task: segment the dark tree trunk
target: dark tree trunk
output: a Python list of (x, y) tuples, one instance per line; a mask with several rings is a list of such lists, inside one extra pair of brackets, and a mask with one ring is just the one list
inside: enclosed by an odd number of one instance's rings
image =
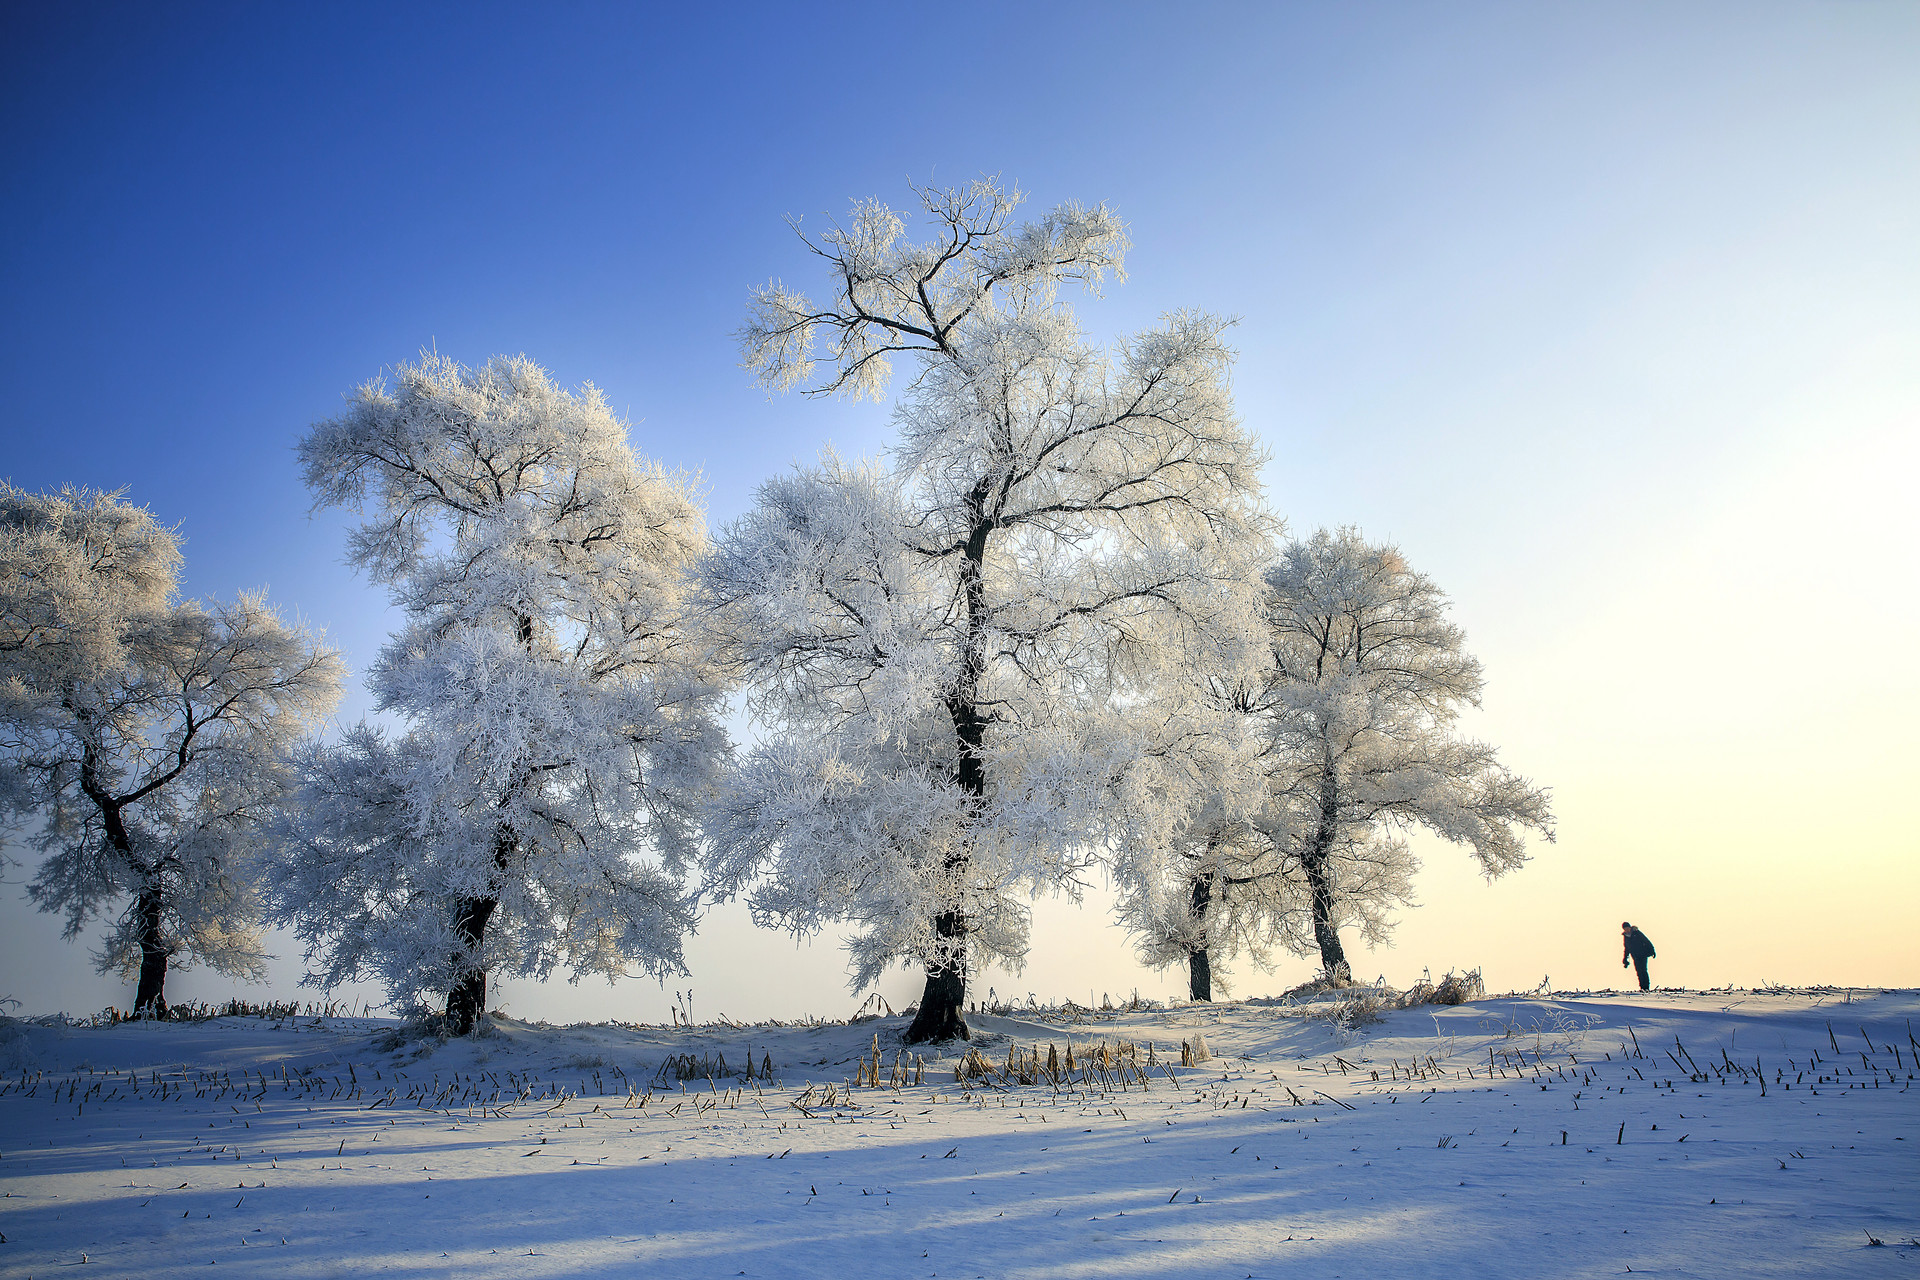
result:
[[(456, 980), (447, 998), (446, 1017), (454, 1035), (469, 1035), (486, 1009), (487, 979), (484, 939), (488, 924), (499, 904), (499, 887), (518, 847), (518, 837), (513, 828), (503, 822), (497, 827), (493, 859), (496, 870), (491, 892), (487, 897), (463, 899), (456, 902), (455, 926), (461, 942), (461, 949), (453, 958)], [(530, 634), (531, 622), (522, 618), (521, 631), (523, 639)]]
[[(487, 1006), (487, 973), (484, 950), (484, 935), (491, 917), (499, 905), (497, 896), (458, 900), (455, 926), (463, 946), (454, 959), (457, 978), (446, 1000), (446, 1018), (453, 1035), (470, 1035)], [(495, 894), (519, 841), (512, 827), (503, 822), (497, 827), (494, 852)], [(519, 613), (516, 617), (516, 637), (521, 647), (531, 654), (535, 630), (532, 616)], [(506, 792), (509, 799), (527, 782), (526, 775), (522, 772)]]
[(1316, 942), (1320, 950), (1325, 977), (1332, 982), (1351, 983), (1351, 970), (1339, 939), (1335, 916), (1335, 899), (1329, 866), (1329, 858), (1339, 826), (1339, 785), (1335, 774), (1330, 764), (1321, 781), (1319, 820), (1310, 851), (1303, 861), (1311, 893), (1311, 919)]
[(470, 1035), (486, 1006), (487, 976), (482, 948), (487, 925), (498, 904), (496, 898), (462, 900), (457, 907), (456, 927), (463, 943), (463, 952), (455, 961), (463, 966), (463, 973), (447, 996), (446, 1017), (453, 1035)]
[(1312, 922), (1315, 939), (1319, 947), (1325, 975), (1331, 982), (1351, 982), (1351, 971), (1334, 922), (1334, 897), (1324, 855), (1308, 859), (1305, 868), (1311, 891)]
[[(984, 514), (990, 483), (986, 478), (977, 483), (968, 498), (972, 521), (961, 570), (961, 586), (967, 613), (966, 646), (958, 679), (946, 702), (956, 738), (956, 781), (963, 792), (973, 799), (976, 813), (985, 796), (984, 743), (987, 722), (978, 705), (979, 683), (985, 669), (985, 631), (987, 616), (983, 571), (986, 543), (994, 525)], [(963, 1015), (967, 976), (966, 955), (967, 918), (960, 906), (937, 915), (933, 922), (937, 937), (953, 944), (948, 958), (928, 965), (926, 985), (915, 1017), (906, 1034), (908, 1044), (971, 1038)], [(963, 885), (968, 861), (964, 852), (948, 860), (946, 867), (956, 885)]]
[(168, 1007), (164, 995), (164, 985), (168, 964), (172, 950), (165, 940), (162, 924), (164, 901), (158, 889), (148, 889), (139, 896), (135, 908), (140, 922), (142, 958), (134, 1006), (134, 1014), (165, 1019)]
[(141, 962), (134, 1004), (134, 1015), (165, 1018), (168, 1007), (163, 995), (166, 972), (173, 949), (166, 939), (163, 922), (166, 902), (159, 872), (134, 857), (131, 836), (124, 821), (124, 799), (113, 795), (97, 776), (97, 756), (90, 736), (82, 757), (81, 790), (98, 808), (107, 842), (122, 864), (145, 882), (133, 909), (139, 928)]
[(1206, 942), (1205, 923), (1212, 896), (1212, 881), (1200, 876), (1191, 881), (1190, 910), (1191, 917), (1201, 922), (1202, 932), (1202, 945), (1189, 952), (1189, 976), (1190, 1000), (1212, 1002), (1212, 976), (1209, 948)]
[[(926, 984), (914, 1019), (906, 1033), (906, 1042), (915, 1044), (970, 1038), (970, 1031), (963, 1017), (966, 977), (964, 955), (956, 955), (948, 962), (928, 966)], [(949, 912), (937, 917), (934, 923), (938, 934), (943, 938), (964, 938), (964, 924), (956, 913)]]
[(1205, 947), (1189, 952), (1189, 978), (1190, 1000), (1197, 1002), (1212, 1002), (1211, 990), (1212, 977), (1209, 953)]

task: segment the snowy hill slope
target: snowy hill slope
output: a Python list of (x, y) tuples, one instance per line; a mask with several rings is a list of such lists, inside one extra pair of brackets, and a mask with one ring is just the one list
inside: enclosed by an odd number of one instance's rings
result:
[[(1645, 1272), (1678, 1277), (1912, 1275), (1920, 1260), (1920, 1121), (1914, 991), (1838, 996), (1725, 992), (1494, 1000), (1393, 1012), (1374, 1025), (1348, 1029), (1298, 1006), (1227, 1004), (1119, 1014), (976, 1016), (976, 1049), (1004, 1070), (1010, 1052), (1063, 1066), (1032, 1084), (955, 1080), (956, 1053), (915, 1067), (897, 1048), (904, 1018), (819, 1026), (541, 1027), (499, 1019), (491, 1034), (464, 1041), (407, 1040), (381, 1019), (219, 1019), (199, 1024), (0, 1025), (0, 1275), (43, 1276), (83, 1261), (101, 1275), (173, 1274), (214, 1264), (230, 1275), (678, 1276), (1589, 1276)], [(853, 1086), (878, 1036), (880, 1088)], [(1212, 1059), (1182, 1068), (1180, 1045), (1204, 1039)]]

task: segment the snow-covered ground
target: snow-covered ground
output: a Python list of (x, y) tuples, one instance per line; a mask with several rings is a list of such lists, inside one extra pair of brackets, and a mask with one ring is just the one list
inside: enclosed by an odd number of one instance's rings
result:
[[(241, 1273), (286, 1279), (343, 1275), (980, 1277), (1209, 1276), (1920, 1276), (1920, 1103), (1912, 1026), (1920, 992), (1862, 996), (1737, 992), (1502, 999), (1401, 1011), (1353, 1032), (1287, 1006), (1247, 1002), (1136, 1013), (975, 1017), (978, 1049), (1004, 1067), (1010, 1047), (1076, 1052), (1071, 1083), (957, 1085), (951, 1052), (924, 1068), (922, 1083), (892, 1084), (901, 1018), (810, 1027), (553, 1028), (500, 1020), (490, 1034), (464, 1042), (405, 1041), (380, 1019), (237, 1019), (93, 1028), (0, 1023), (0, 1275), (46, 1277), (84, 1263), (100, 1275)], [(728, 1078), (653, 1085), (665, 1058), (727, 1059)], [(1132, 1070), (1086, 1068), (1090, 1048), (1135, 1044), (1146, 1083)], [(850, 1087), (877, 1034), (884, 1051), (879, 1087)], [(1179, 1046), (1199, 1036), (1213, 1057), (1183, 1069)]]

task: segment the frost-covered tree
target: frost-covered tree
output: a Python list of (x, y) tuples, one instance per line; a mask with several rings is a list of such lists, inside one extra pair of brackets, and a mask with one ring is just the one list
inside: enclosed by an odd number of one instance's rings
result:
[(1502, 767), (1492, 746), (1456, 735), (1460, 710), (1480, 703), (1482, 667), (1464, 648), (1464, 634), (1446, 617), (1447, 597), (1429, 578), (1413, 571), (1392, 545), (1367, 543), (1357, 529), (1345, 528), (1291, 543), (1266, 575), (1272, 668), (1265, 704), (1270, 815), (1265, 821), (1275, 842), (1276, 878), (1252, 887), (1282, 912), (1291, 950), (1318, 955), (1328, 978), (1351, 978), (1339, 929), (1356, 925), (1370, 946), (1384, 940), (1390, 929), (1389, 910), (1408, 901), (1410, 879), (1417, 866), (1404, 836), (1416, 826), (1467, 848), (1489, 879), (1514, 870), (1525, 861), (1523, 830), (1554, 839), (1549, 792)]
[(1114, 699), (1170, 648), (1204, 657), (1219, 636), (1244, 628), (1251, 600), (1243, 559), (1264, 528), (1254, 503), (1260, 459), (1231, 411), (1221, 320), (1184, 312), (1106, 350), (1089, 343), (1057, 291), (1071, 281), (1091, 287), (1120, 270), (1124, 230), (1110, 211), (1067, 204), (1033, 223), (1014, 223), (1018, 193), (986, 179), (964, 189), (919, 191), (934, 234), (915, 242), (895, 212), (873, 201), (808, 247), (826, 263), (833, 295), (821, 306), (775, 282), (757, 291), (742, 339), (745, 362), (767, 387), (879, 397), (898, 358), (914, 370), (894, 413), (899, 432), (888, 467), (825, 463), (764, 485), (755, 509), (726, 532), (705, 573), (708, 598), (771, 739), (746, 761), (714, 823), (714, 887), (745, 892), (760, 918), (806, 932), (836, 919), (855, 922), (856, 983), (896, 960), (923, 967), (927, 980), (909, 1040), (967, 1036), (962, 1009), (969, 966), (994, 957), (1018, 964), (1026, 946), (1024, 891), (1076, 887), (1114, 821), (1110, 793), (1131, 749), (1111, 732)]
[(686, 570), (705, 549), (704, 519), (686, 481), (634, 459), (623, 427), (591, 386), (569, 393), (525, 357), (500, 357), (477, 369), (429, 355), (357, 390), (343, 416), (315, 425), (298, 449), (317, 507), (356, 507), (366, 519), (350, 536), (349, 559), (389, 591), (407, 619), (367, 676), (377, 707), (405, 724), (397, 735), (363, 724), (329, 747), (311, 743), (303, 754), (304, 796), (275, 913), (297, 925), (320, 984), (375, 974), (403, 1005), (441, 1000), (452, 1028), (465, 1034), (485, 1007), (489, 972), (622, 975), (631, 965), (656, 976), (679, 971), (694, 904), (683, 882), (697, 843), (697, 815), (727, 749), (706, 654), (687, 634)]
[(1350, 528), (1292, 541), (1265, 574), (1268, 654), (1255, 671), (1196, 678), (1185, 687), (1189, 716), (1243, 717), (1256, 744), (1248, 759), (1264, 783), (1258, 811), (1228, 808), (1246, 820), (1233, 840), (1203, 844), (1231, 771), (1212, 767), (1190, 793), (1199, 832), (1133, 877), (1124, 915), (1147, 959), (1169, 964), (1184, 952), (1198, 964), (1202, 948), (1260, 955), (1272, 941), (1303, 956), (1318, 955), (1329, 980), (1352, 978), (1339, 929), (1356, 926), (1371, 947), (1390, 934), (1392, 908), (1406, 904), (1417, 863), (1404, 837), (1416, 826), (1469, 849), (1488, 878), (1504, 874), (1525, 861), (1523, 829), (1554, 839), (1549, 792), (1502, 768), (1493, 747), (1458, 737), (1454, 727), (1464, 706), (1479, 706), (1482, 671), (1446, 614), (1447, 596), (1389, 545), (1375, 545)]
[(239, 977), (261, 977), (260, 899), (255, 849), (292, 785), (287, 751), (336, 701), (342, 672), (338, 658), (303, 629), (284, 623), (259, 595), (242, 594), (235, 603), (180, 603), (175, 597), (181, 558), (176, 534), (116, 495), (75, 489), (39, 496), (0, 484), (0, 812), (39, 824), (29, 842), (45, 858), (28, 891), (41, 910), (64, 912), (68, 938), (124, 902), (96, 960), (100, 970), (137, 978), (134, 1010), (164, 1016), (166, 972), (176, 955)]
[(1121, 805), (1128, 819), (1111, 838), (1110, 871), (1120, 892), (1115, 912), (1133, 936), (1142, 962), (1158, 970), (1182, 964), (1187, 970), (1190, 1000), (1211, 1001), (1217, 986), (1225, 989), (1228, 960), (1243, 953), (1264, 969), (1267, 949), (1284, 935), (1285, 885), (1277, 879), (1272, 809), (1266, 802), (1266, 751), (1271, 741), (1260, 714), (1266, 647), (1256, 633), (1243, 651), (1218, 655), (1239, 660), (1205, 664), (1177, 663), (1146, 686), (1146, 695), (1127, 710), (1124, 723), (1137, 751), (1124, 776)]

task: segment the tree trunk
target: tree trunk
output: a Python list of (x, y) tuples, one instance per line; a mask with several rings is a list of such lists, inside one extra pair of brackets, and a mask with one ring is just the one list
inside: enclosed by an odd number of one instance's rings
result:
[[(461, 899), (456, 902), (455, 926), (462, 944), (461, 949), (453, 958), (456, 980), (447, 998), (446, 1017), (453, 1033), (460, 1036), (470, 1035), (486, 1008), (487, 976), (483, 944), (486, 928), (499, 903), (497, 896), (502, 879), (518, 846), (517, 833), (503, 821), (497, 828), (493, 857), (496, 873), (492, 882), (492, 893), (482, 898)], [(523, 617), (520, 628), (523, 641), (531, 634), (531, 622)]]
[(464, 968), (447, 998), (446, 1017), (453, 1035), (470, 1035), (486, 1006), (487, 976), (482, 948), (486, 926), (498, 904), (497, 899), (463, 899), (457, 907), (456, 928), (464, 945), (455, 962)]
[(1339, 825), (1339, 783), (1330, 763), (1321, 777), (1318, 823), (1310, 851), (1303, 861), (1311, 893), (1311, 916), (1314, 935), (1320, 950), (1325, 978), (1330, 982), (1351, 983), (1351, 971), (1339, 938), (1334, 918), (1335, 902), (1328, 862)]
[[(131, 835), (125, 824), (122, 800), (112, 795), (97, 777), (97, 755), (90, 733), (82, 757), (81, 790), (98, 807), (108, 844), (126, 868), (138, 875), (145, 885), (136, 898), (134, 912), (138, 920), (142, 958), (134, 1003), (134, 1015), (165, 1019), (168, 1009), (164, 996), (165, 975), (173, 948), (166, 940), (163, 923), (165, 900), (160, 874), (134, 857)], [(82, 715), (83, 725), (91, 723)]]
[(1211, 903), (1212, 883), (1210, 878), (1196, 877), (1191, 881), (1190, 916), (1201, 923), (1201, 945), (1189, 952), (1189, 1000), (1212, 1002), (1212, 972), (1205, 928), (1206, 915)]
[(1205, 947), (1189, 952), (1189, 997), (1192, 1002), (1212, 1002), (1211, 990), (1212, 978), (1209, 953)]
[(172, 949), (166, 942), (162, 926), (163, 899), (158, 889), (148, 889), (140, 894), (135, 908), (140, 921), (142, 958), (134, 1006), (135, 1015), (165, 1019), (168, 1008), (164, 995), (164, 982)]
[(1312, 926), (1322, 959), (1324, 973), (1330, 982), (1351, 983), (1351, 971), (1334, 922), (1334, 897), (1327, 869), (1325, 855), (1307, 859), (1305, 868), (1311, 891)]
[[(985, 630), (987, 618), (983, 568), (986, 544), (994, 524), (983, 514), (990, 482), (982, 478), (968, 496), (972, 524), (961, 569), (961, 585), (967, 611), (966, 643), (958, 678), (946, 702), (957, 742), (956, 780), (961, 790), (974, 800), (976, 813), (985, 796), (984, 745), (987, 720), (978, 707), (979, 683), (985, 668)], [(966, 984), (966, 917), (961, 903), (934, 918), (936, 936), (952, 945), (947, 957), (928, 965), (926, 985), (914, 1020), (906, 1034), (908, 1044), (971, 1038), (963, 1014)], [(963, 886), (968, 859), (963, 852), (947, 860), (946, 867), (956, 886)]]
[[(456, 904), (456, 928), (463, 946), (453, 960), (457, 978), (447, 997), (445, 1015), (451, 1032), (459, 1037), (471, 1034), (487, 1004), (487, 974), (483, 945), (486, 928), (498, 905), (498, 897), (460, 899)], [(515, 831), (503, 821), (497, 828), (493, 858), (497, 873), (505, 874), (518, 841)], [(535, 631), (533, 618), (526, 614), (515, 614), (515, 634), (519, 645), (531, 655)], [(528, 781), (522, 772), (507, 790), (509, 800)], [(496, 895), (500, 881), (497, 874), (494, 881)]]
[[(970, 1031), (963, 1017), (966, 977), (964, 954), (928, 966), (926, 984), (914, 1019), (906, 1033), (906, 1042), (912, 1044), (970, 1038)], [(957, 913), (947, 912), (935, 919), (936, 932), (944, 939), (964, 939), (964, 924)]]

